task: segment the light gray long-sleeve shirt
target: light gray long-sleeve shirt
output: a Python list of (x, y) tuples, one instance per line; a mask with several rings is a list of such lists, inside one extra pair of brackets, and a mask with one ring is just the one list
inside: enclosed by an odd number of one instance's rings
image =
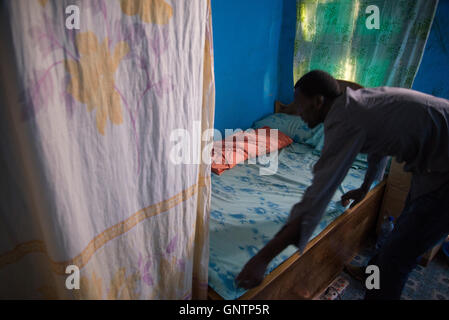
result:
[(303, 250), (337, 188), (341, 184), (358, 153), (368, 154), (368, 167), (364, 181), (371, 183), (374, 177), (378, 178), (388, 156), (396, 157), (398, 162), (405, 161), (404, 170), (413, 173), (410, 197), (415, 198), (436, 189), (449, 179), (449, 101), (409, 89), (388, 87), (355, 89), (347, 88), (343, 94), (335, 99), (324, 121), (324, 145), (321, 156), (313, 168), (314, 176), (312, 184), (306, 191), (301, 202), (295, 205), (289, 217), (289, 221), (301, 216), (301, 233), (297, 248)]

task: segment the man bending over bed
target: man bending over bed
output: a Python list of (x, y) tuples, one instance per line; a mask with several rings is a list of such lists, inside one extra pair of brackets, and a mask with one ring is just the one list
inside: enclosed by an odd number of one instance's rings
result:
[(399, 299), (409, 273), (416, 265), (418, 258), (449, 232), (449, 101), (409, 89), (388, 87), (366, 88), (355, 90), (348, 88), (342, 92), (336, 79), (324, 71), (315, 70), (306, 74), (296, 83), (294, 105), (298, 114), (311, 129), (324, 122), (325, 141), (321, 156), (313, 168), (314, 177), (311, 185), (306, 191), (301, 201), (293, 206), (286, 224), (244, 267), (236, 279), (237, 286), (247, 289), (257, 286), (263, 279), (266, 268), (270, 261), (289, 245), (293, 244), (302, 252), (336, 190), (346, 175), (358, 153), (368, 154), (368, 168), (361, 188), (350, 191), (342, 196), (342, 203), (345, 207), (352, 200), (354, 205), (362, 200), (386, 163), (387, 156), (395, 156), (398, 162), (405, 162), (404, 170), (412, 172), (412, 182), (404, 209), (398, 220), (392, 233), (380, 251), (368, 264), (380, 267), (380, 289), (367, 291), (364, 299)]

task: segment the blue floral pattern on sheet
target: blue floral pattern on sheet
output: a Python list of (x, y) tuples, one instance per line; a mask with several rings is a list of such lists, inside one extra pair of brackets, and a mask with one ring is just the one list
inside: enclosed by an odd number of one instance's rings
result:
[[(312, 147), (302, 144), (294, 143), (279, 152), (278, 169), (275, 175), (259, 175), (259, 169), (265, 165), (242, 163), (220, 175), (212, 174), (212, 192), (210, 222), (210, 246), (209, 285), (225, 299), (236, 299), (246, 291), (235, 287), (234, 280), (247, 261), (259, 251), (280, 229), (287, 219), (291, 208), (294, 204), (300, 201), (307, 187), (311, 184), (313, 176), (312, 171), (313, 166), (319, 158)], [(346, 209), (338, 203), (342, 194), (361, 185), (365, 171), (357, 166), (353, 166), (348, 173), (342, 184), (337, 190), (312, 238), (316, 236)], [(298, 250), (293, 246), (289, 246), (270, 263), (266, 272), (270, 272)]]

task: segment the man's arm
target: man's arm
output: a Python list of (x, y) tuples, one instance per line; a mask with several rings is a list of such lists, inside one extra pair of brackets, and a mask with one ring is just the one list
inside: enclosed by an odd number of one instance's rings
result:
[(347, 206), (349, 204), (350, 200), (354, 200), (352, 204), (351, 203), (351, 208), (364, 199), (366, 195), (369, 191), (373, 182), (381, 179), (385, 170), (388, 159), (389, 158), (385, 156), (381, 156), (374, 154), (368, 154), (368, 168), (365, 175), (364, 181), (359, 189), (352, 190), (346, 193), (341, 197), (341, 201), (343, 206)]
[(325, 133), (325, 140), (323, 150), (320, 158), (313, 168), (314, 176), (312, 184), (306, 191), (301, 202), (293, 206), (289, 218), (289, 222), (301, 216), (300, 222), (301, 226), (299, 231), (298, 238), (296, 245), (300, 251), (303, 251), (320, 220), (326, 208), (338, 187), (342, 182), (364, 143), (365, 139), (364, 132), (359, 128), (346, 126), (342, 123), (328, 128)]
[(254, 287), (260, 284), (264, 277), (265, 271), (269, 263), (273, 259), (288, 246), (296, 243), (300, 225), (297, 221), (293, 221), (286, 224), (254, 257), (249, 260), (235, 280), (238, 287), (249, 289)]
[(384, 173), (388, 159), (389, 158), (385, 156), (381, 156), (374, 154), (368, 154), (368, 168), (365, 175), (364, 182), (360, 188), (368, 192), (372, 184), (376, 180), (380, 180)]
[(245, 266), (236, 279), (237, 285), (246, 289), (252, 288), (260, 283), (263, 279), (266, 268), (271, 260), (275, 257), (289, 245), (293, 244), (302, 252), (321, 218), (329, 202), (348, 171), (364, 142), (364, 137), (361, 131), (354, 128), (349, 128), (342, 125), (333, 127), (326, 132), (324, 146), (321, 157), (314, 167), (314, 178), (312, 184), (306, 191), (301, 202), (293, 206), (287, 223), (264, 248), (259, 251)]

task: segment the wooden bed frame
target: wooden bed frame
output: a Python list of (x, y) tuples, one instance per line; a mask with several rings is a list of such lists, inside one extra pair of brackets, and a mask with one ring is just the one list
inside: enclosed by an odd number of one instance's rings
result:
[[(363, 201), (343, 213), (307, 244), (303, 254), (296, 252), (266, 276), (261, 284), (242, 295), (239, 300), (256, 299), (254, 300), (265, 299), (273, 300), (282, 299), (317, 299), (321, 294), (343, 270), (344, 264), (349, 262), (359, 251), (369, 236), (375, 234), (377, 220), (386, 184), (384, 180), (369, 192)], [(292, 114), (296, 113), (293, 103), (286, 105), (276, 101), (275, 112)], [(339, 80), (341, 88), (350, 87), (357, 90), (362, 87), (355, 83)], [(209, 286), (208, 298), (212, 300), (221, 300), (224, 299)]]

